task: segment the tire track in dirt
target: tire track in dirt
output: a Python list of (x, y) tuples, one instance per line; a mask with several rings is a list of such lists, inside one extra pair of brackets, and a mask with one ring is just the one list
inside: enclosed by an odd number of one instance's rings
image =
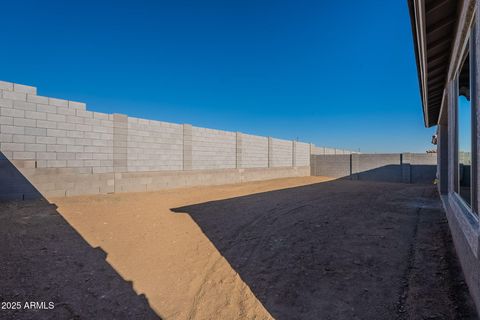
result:
[(406, 301), (408, 297), (409, 289), (409, 284), (411, 275), (415, 262), (415, 253), (416, 249), (419, 226), (420, 216), (425, 195), (426, 189), (424, 188), (420, 197), (420, 203), (418, 207), (415, 211), (415, 217), (414, 228), (412, 234), (411, 242), (408, 250), (407, 259), (407, 266), (400, 281), (401, 281), (401, 286), (399, 290), (399, 298), (397, 304), (397, 320), (404, 320), (410, 318), (406, 309)]

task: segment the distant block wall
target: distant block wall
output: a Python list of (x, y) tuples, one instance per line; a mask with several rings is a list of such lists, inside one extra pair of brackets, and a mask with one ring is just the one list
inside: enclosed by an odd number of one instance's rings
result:
[(351, 173), (351, 159), (350, 155), (343, 155), (325, 154), (320, 155), (312, 155), (311, 162), (311, 176), (323, 176), (335, 178), (350, 177)]
[[(352, 159), (352, 173), (356, 179), (360, 180), (381, 181), (402, 182), (404, 179), (406, 183), (411, 181), (404, 176), (403, 172), (406, 168), (403, 164), (403, 156), (399, 154), (361, 154), (355, 155), (355, 159)], [(434, 182), (432, 178), (430, 182)]]
[[(156, 189), (160, 187), (184, 186), (227, 181), (234, 182), (255, 180), (259, 177), (269, 178), (304, 175), (308, 170), (291, 170), (287, 168), (309, 168), (311, 145), (303, 142), (270, 138), (240, 133), (196, 127), (188, 124), (177, 124), (131, 117), (121, 114), (108, 114), (88, 111), (84, 103), (38, 95), (35, 87), (0, 81), (0, 161), (0, 172), (5, 178), (2, 185), (7, 189), (10, 181), (17, 186), (13, 194), (20, 195), (26, 181), (19, 179), (17, 174), (5, 172), (14, 166), (45, 195), (62, 196)], [(181, 183), (174, 181), (174, 177), (181, 177)], [(218, 171), (235, 169), (245, 171)], [(265, 172), (257, 171), (263, 168)], [(126, 173), (140, 173), (131, 175)]]
[(304, 143), (295, 141), (295, 148), (294, 146), (295, 153), (295, 157), (294, 162), (295, 166), (309, 166), (310, 164), (310, 153), (311, 145), (307, 143)]
[(349, 154), (353, 154), (360, 153), (350, 150), (333, 148), (325, 147), (318, 147), (313, 145), (312, 147), (311, 154), (314, 155), (338, 155)]
[(311, 155), (311, 174), (315, 176), (324, 176), (338, 178), (345, 178), (355, 180), (415, 183), (421, 183), (432, 184), (436, 177), (436, 163), (437, 159), (436, 154), (422, 154), (404, 153), (402, 154), (335, 154)]

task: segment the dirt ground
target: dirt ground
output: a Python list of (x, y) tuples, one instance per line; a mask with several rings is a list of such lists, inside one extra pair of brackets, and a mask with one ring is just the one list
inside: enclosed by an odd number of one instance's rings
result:
[(333, 319), (477, 319), (455, 256), (447, 223), (434, 187), (406, 184), (331, 180), (319, 177), (303, 177), (224, 186), (203, 187), (148, 193), (138, 193), (52, 199), (50, 203), (44, 201), (0, 202), (0, 295), (3, 301), (43, 301), (56, 303), (53, 310), (0, 310), (0, 318), (25, 319)]

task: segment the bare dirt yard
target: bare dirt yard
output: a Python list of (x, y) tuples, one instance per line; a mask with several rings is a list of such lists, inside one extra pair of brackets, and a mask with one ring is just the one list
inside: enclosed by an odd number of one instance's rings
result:
[(318, 177), (304, 177), (222, 186), (190, 188), (149, 193), (118, 194), (33, 201), (0, 203), (0, 295), (3, 301), (22, 302), (37, 301), (54, 302), (55, 309), (0, 310), (0, 318), (13, 319), (317, 319), (477, 319), (452, 246), (447, 223), (434, 186), (334, 180)]

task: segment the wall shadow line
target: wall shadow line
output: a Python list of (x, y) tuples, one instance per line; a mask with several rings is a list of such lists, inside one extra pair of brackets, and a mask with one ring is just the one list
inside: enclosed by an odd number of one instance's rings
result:
[[(135, 293), (131, 281), (127, 281), (106, 261), (107, 253), (100, 247), (91, 247), (87, 242), (68, 222), (59, 212), (56, 205), (44, 198), (41, 194), (6, 157), (0, 154), (0, 170), (2, 174), (0, 181), (0, 254), (2, 258), (0, 264), (0, 296), (4, 302), (21, 302), (21, 310), (0, 310), (0, 316), (12, 319), (159, 319), (162, 317), (153, 311), (145, 295)], [(30, 310), (23, 307), (26, 302), (39, 302), (40, 304)], [(54, 302), (54, 309), (50, 308), (49, 302)], [(18, 200), (5, 200), (14, 198)]]
[[(433, 181), (429, 184), (414, 184), (368, 181), (353, 181), (347, 176), (324, 182), (172, 208), (173, 213), (188, 214), (249, 288), (258, 300), (275, 319), (384, 319), (398, 317), (398, 298), (403, 294), (405, 270), (409, 268), (409, 258), (418, 220), (419, 207), (429, 212), (432, 217), (445, 217)], [(446, 304), (436, 311), (451, 314), (450, 306)], [(440, 296), (443, 292), (434, 292)]]

